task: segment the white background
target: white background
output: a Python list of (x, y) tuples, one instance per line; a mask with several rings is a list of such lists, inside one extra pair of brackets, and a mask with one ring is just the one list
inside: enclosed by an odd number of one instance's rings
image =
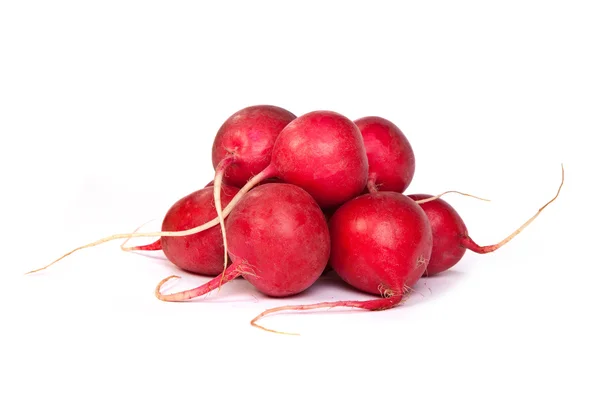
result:
[[(0, 304), (0, 397), (7, 399), (58, 398), (66, 399), (99, 398), (289, 398), (535, 398), (598, 398), (598, 278), (597, 145), (600, 103), (599, 17), (591, 2), (436, 2), (191, 2), (121, 1), (7, 1), (0, 4), (0, 81), (2, 297)], [(446, 197), (462, 215), (474, 239), (484, 245), (501, 240), (554, 195), (560, 181), (560, 162), (566, 166), (564, 193), (527, 230), (498, 252), (483, 256), (470, 253), (450, 272), (421, 282), (404, 306), (378, 313), (344, 310), (273, 316), (262, 322), (273, 328), (302, 333), (298, 338), (271, 334), (250, 327), (249, 319), (269, 306), (329, 300), (370, 298), (329, 279), (293, 299), (267, 300), (244, 281), (236, 281), (206, 299), (187, 303), (161, 303), (153, 295), (156, 282), (177, 271), (160, 254), (150, 257), (120, 252), (118, 241), (80, 252), (38, 275), (22, 276), (75, 246), (114, 233), (128, 232), (154, 217), (145, 230), (156, 228), (169, 205), (212, 180), (211, 144), (219, 125), (232, 113), (251, 104), (277, 104), (299, 115), (317, 109), (331, 109), (354, 119), (376, 114), (396, 122), (412, 143), (418, 160), (415, 178), (407, 193), (461, 190), (493, 199), (489, 204), (453, 195)], [(191, 287), (208, 279), (187, 274), (175, 288)]]

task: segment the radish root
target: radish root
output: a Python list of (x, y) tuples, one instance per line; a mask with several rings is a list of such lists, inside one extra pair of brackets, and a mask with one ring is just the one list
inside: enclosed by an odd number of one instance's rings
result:
[[(446, 191), (440, 194), (424, 199), (416, 201), (417, 204), (420, 204), (428, 202), (433, 201), (447, 194), (454, 193), (484, 201), (490, 202), (491, 200), (480, 197), (466, 193), (458, 191), (450, 190), (452, 191)], [(378, 186), (375, 182), (375, 178), (369, 178), (367, 185), (368, 192), (372, 194), (379, 192)]]
[(340, 307), (357, 308), (372, 311), (377, 311), (389, 309), (399, 304), (403, 297), (404, 296), (398, 295), (396, 296), (388, 297), (375, 300), (357, 301), (344, 301), (324, 302), (307, 305), (284, 306), (267, 309), (250, 321), (251, 325), (265, 331), (274, 333), (299, 336), (299, 333), (290, 333), (278, 331), (273, 329), (267, 328), (257, 323), (261, 319), (270, 314), (286, 311), (299, 311), (312, 310), (322, 308), (329, 308)]
[(376, 193), (379, 191), (378, 186), (380, 186), (376, 184), (376, 181), (375, 176), (370, 176), (367, 182), (367, 188), (370, 194)]
[(428, 198), (416, 201), (417, 204), (422, 204), (428, 202), (433, 201), (447, 194), (453, 193), (458, 194), (469, 197), (488, 202), (492, 201), (491, 200), (480, 197), (466, 193), (450, 190), (452, 191), (447, 191), (435, 196)]
[(226, 157), (220, 161), (216, 168), (213, 187), (214, 198), (217, 215), (221, 229), (223, 239), (224, 253), (224, 261), (223, 272), (221, 276), (221, 282), (219, 286), (219, 290), (224, 278), (228, 262), (228, 249), (226, 232), (221, 199), (221, 193), (223, 177), (227, 168), (234, 162), (234, 156), (232, 155)]
[(128, 248), (121, 247), (122, 250), (127, 252), (136, 251), (155, 251), (162, 250), (162, 244), (161, 239), (156, 240), (156, 241), (149, 244), (132, 247), (126, 247)]
[(564, 183), (564, 167), (561, 163), (562, 176), (560, 185), (554, 197), (539, 209), (534, 216), (529, 219), (525, 223), (503, 240), (497, 244), (485, 246), (479, 246), (468, 236), (463, 239), (462, 244), (463, 246), (472, 251), (480, 254), (484, 254), (492, 252), (505, 245), (520, 233), (537, 218), (546, 207), (555, 201), (558, 197), (560, 193)]
[[(212, 220), (194, 228), (182, 231), (167, 231), (144, 233), (137, 233), (117, 234), (109, 236), (76, 248), (64, 254), (44, 267), (27, 272), (26, 275), (38, 272), (46, 269), (74, 253), (81, 250), (97, 246), (110, 241), (135, 237), (180, 237), (190, 235), (204, 231), (219, 224), (218, 216)], [(236, 205), (247, 192), (263, 180), (275, 176), (275, 171), (274, 167), (270, 166), (249, 180), (245, 186), (240, 190), (223, 211), (223, 217), (228, 216)]]

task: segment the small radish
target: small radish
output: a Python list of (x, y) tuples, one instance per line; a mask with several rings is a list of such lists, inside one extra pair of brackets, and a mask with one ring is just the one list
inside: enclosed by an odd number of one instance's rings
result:
[(415, 157), (412, 147), (403, 132), (394, 124), (390, 121), (381, 117), (369, 116), (354, 121), (361, 131), (364, 141), (369, 164), (369, 176), (367, 186), (369, 192), (373, 192), (377, 189), (383, 191), (394, 191), (402, 194), (412, 181), (415, 171)]
[[(222, 218), (226, 217), (249, 190), (260, 182), (270, 178), (278, 178), (285, 182), (299, 186), (308, 192), (322, 208), (326, 208), (339, 205), (360, 194), (366, 186), (368, 175), (368, 161), (362, 136), (359, 129), (352, 121), (340, 114), (332, 111), (313, 111), (296, 118), (285, 127), (277, 137), (273, 146), (271, 162), (264, 170), (250, 179), (222, 212)], [(43, 270), (77, 251), (95, 246), (113, 240), (134, 237), (185, 236), (203, 231), (220, 223), (218, 217), (197, 227), (182, 231), (168, 231), (145, 233), (130, 233), (113, 235), (79, 247), (68, 252), (44, 267), (28, 272), (33, 273)], [(224, 237), (226, 229), (222, 229)]]
[[(469, 235), (465, 223), (456, 210), (449, 204), (440, 198), (419, 204), (426, 213), (431, 225), (433, 234), (433, 249), (425, 275), (430, 276), (440, 273), (456, 265), (463, 257), (467, 249), (480, 254), (492, 252), (503, 246), (511, 240), (525, 228), (551, 203), (557, 198), (564, 182), (564, 168), (563, 171), (562, 180), (556, 196), (543, 206), (537, 213), (518, 229), (502, 241), (494, 245), (480, 246), (473, 241)], [(426, 194), (410, 194), (409, 197), (418, 202), (432, 197)]]
[[(142, 245), (129, 247), (125, 247), (125, 245), (129, 239), (128, 239), (122, 244), (121, 249), (125, 251), (155, 251), (162, 250), (161, 237), (159, 239), (152, 243), (146, 245)], [(212, 180), (203, 187), (205, 188), (214, 186), (214, 180)], [(165, 229), (163, 224), (162, 230)]]
[(367, 310), (384, 310), (398, 305), (406, 292), (415, 284), (425, 271), (432, 249), (432, 234), (430, 224), (424, 211), (413, 200), (402, 194), (394, 192), (378, 192), (357, 197), (344, 204), (334, 213), (329, 222), (329, 227), (331, 238), (331, 253), (330, 264), (343, 281), (359, 290), (382, 297), (378, 299), (363, 301), (337, 301), (320, 303), (309, 305), (277, 307), (264, 312), (252, 321), (252, 325), (271, 331), (257, 324), (257, 320), (268, 314), (286, 310), (303, 310), (320, 308), (341, 307), (361, 308)]
[(212, 162), (217, 174), (224, 169), (222, 179), (227, 184), (238, 187), (244, 186), (249, 179), (260, 172), (268, 166), (271, 160), (271, 152), (276, 139), (283, 128), (296, 118), (294, 114), (280, 107), (269, 105), (257, 105), (244, 108), (231, 115), (222, 125), (218, 131), (213, 142), (212, 153)]
[[(223, 271), (222, 257), (224, 248), (219, 227), (214, 227), (196, 234), (183, 237), (162, 237), (155, 242), (147, 245), (124, 248), (129, 251), (149, 251), (162, 249), (168, 260), (181, 269), (194, 273), (211, 276), (215, 276)], [(216, 216), (216, 212), (213, 200), (213, 191), (211, 186), (206, 188), (196, 191), (182, 198), (173, 204), (167, 212), (162, 223), (162, 230), (182, 230), (196, 226), (212, 219)], [(222, 185), (221, 194), (224, 204), (228, 204), (240, 189), (227, 185)]]
[(203, 295), (241, 275), (261, 292), (269, 296), (278, 297), (290, 296), (304, 291), (318, 279), (324, 269), (330, 254), (330, 237), (325, 217), (314, 199), (304, 190), (294, 185), (283, 183), (270, 183), (259, 186), (245, 195), (228, 217), (226, 223), (229, 239), (229, 253), (233, 262), (225, 271), (222, 277), (217, 277), (200, 287), (173, 294), (162, 294), (160, 290), (163, 284), (174, 276), (166, 278), (157, 286), (156, 295), (159, 299), (166, 301), (183, 301)]
[[(125, 246), (131, 238), (126, 239), (124, 243), (122, 243), (121, 248), (124, 251), (155, 251), (162, 250), (161, 237), (153, 243), (142, 245), (127, 247)], [(214, 187), (214, 180), (212, 180), (203, 187), (205, 188)], [(134, 231), (137, 232), (141, 227), (141, 226)]]

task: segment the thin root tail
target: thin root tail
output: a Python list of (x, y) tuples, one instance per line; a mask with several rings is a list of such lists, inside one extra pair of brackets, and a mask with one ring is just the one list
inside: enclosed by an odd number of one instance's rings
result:
[[(165, 231), (145, 233), (136, 233), (118, 234), (112, 235), (76, 248), (64, 254), (44, 267), (27, 272), (26, 274), (32, 274), (46, 269), (72, 254), (81, 250), (97, 246), (110, 241), (121, 239), (127, 239), (133, 237), (180, 237), (195, 234), (209, 229), (219, 224), (219, 218), (217, 217), (212, 220), (194, 228), (182, 231)], [(246, 185), (242, 188), (238, 192), (223, 211), (223, 217), (228, 216), (236, 205), (247, 192), (263, 180), (276, 176), (275, 168), (271, 165), (248, 181)]]
[(499, 243), (492, 245), (484, 246), (480, 246), (473, 241), (469, 236), (463, 238), (462, 243), (463, 246), (472, 251), (480, 254), (484, 254), (492, 252), (498, 249), (506, 244), (510, 241), (520, 233), (538, 217), (546, 207), (555, 201), (558, 197), (560, 193), (564, 183), (564, 167), (561, 163), (562, 175), (561, 182), (557, 191), (554, 197), (540, 208), (535, 215), (528, 220), (515, 231)]
[(173, 275), (161, 280), (155, 289), (155, 296), (160, 300), (168, 302), (180, 302), (192, 299), (206, 294), (218, 288), (221, 282), (226, 283), (242, 275), (242, 270), (238, 268), (240, 265), (237, 261), (226, 269), (224, 278), (220, 275), (212, 279), (208, 282), (195, 288), (174, 293), (168, 294), (163, 294), (161, 291), (163, 285), (168, 281), (174, 278), (180, 278), (177, 276)]
[(456, 191), (450, 190), (452, 191), (447, 191), (442, 193), (438, 195), (416, 201), (417, 204), (421, 204), (436, 200), (437, 199), (447, 194), (453, 193), (462, 195), (463, 196), (474, 198), (483, 201), (490, 202), (491, 200), (473, 195), (467, 193)]
[(297, 333), (291, 333), (279, 331), (265, 327), (257, 323), (261, 319), (268, 315), (285, 311), (304, 311), (325, 308), (329, 309), (339, 307), (357, 308), (369, 311), (376, 311), (385, 310), (393, 307), (400, 303), (403, 297), (401, 294), (375, 300), (357, 301), (346, 301), (324, 302), (306, 305), (283, 306), (267, 309), (250, 321), (251, 325), (268, 332), (290, 335), (300, 335)]

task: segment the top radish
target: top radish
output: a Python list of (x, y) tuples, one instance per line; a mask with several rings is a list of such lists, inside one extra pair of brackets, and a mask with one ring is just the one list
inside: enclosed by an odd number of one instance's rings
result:
[(367, 185), (369, 192), (373, 193), (377, 190), (403, 193), (412, 181), (415, 171), (415, 157), (414, 152), (408, 140), (401, 130), (389, 120), (374, 116), (369, 116), (354, 121), (359, 128), (363, 137), (369, 164), (369, 177)]
[(368, 160), (361, 132), (353, 122), (341, 114), (331, 111), (313, 111), (299, 117), (286, 126), (277, 138), (273, 150), (271, 164), (257, 176), (257, 182), (267, 178), (277, 177), (285, 182), (294, 184), (306, 190), (317, 202), (323, 208), (339, 205), (360, 194), (366, 185), (368, 174)]

